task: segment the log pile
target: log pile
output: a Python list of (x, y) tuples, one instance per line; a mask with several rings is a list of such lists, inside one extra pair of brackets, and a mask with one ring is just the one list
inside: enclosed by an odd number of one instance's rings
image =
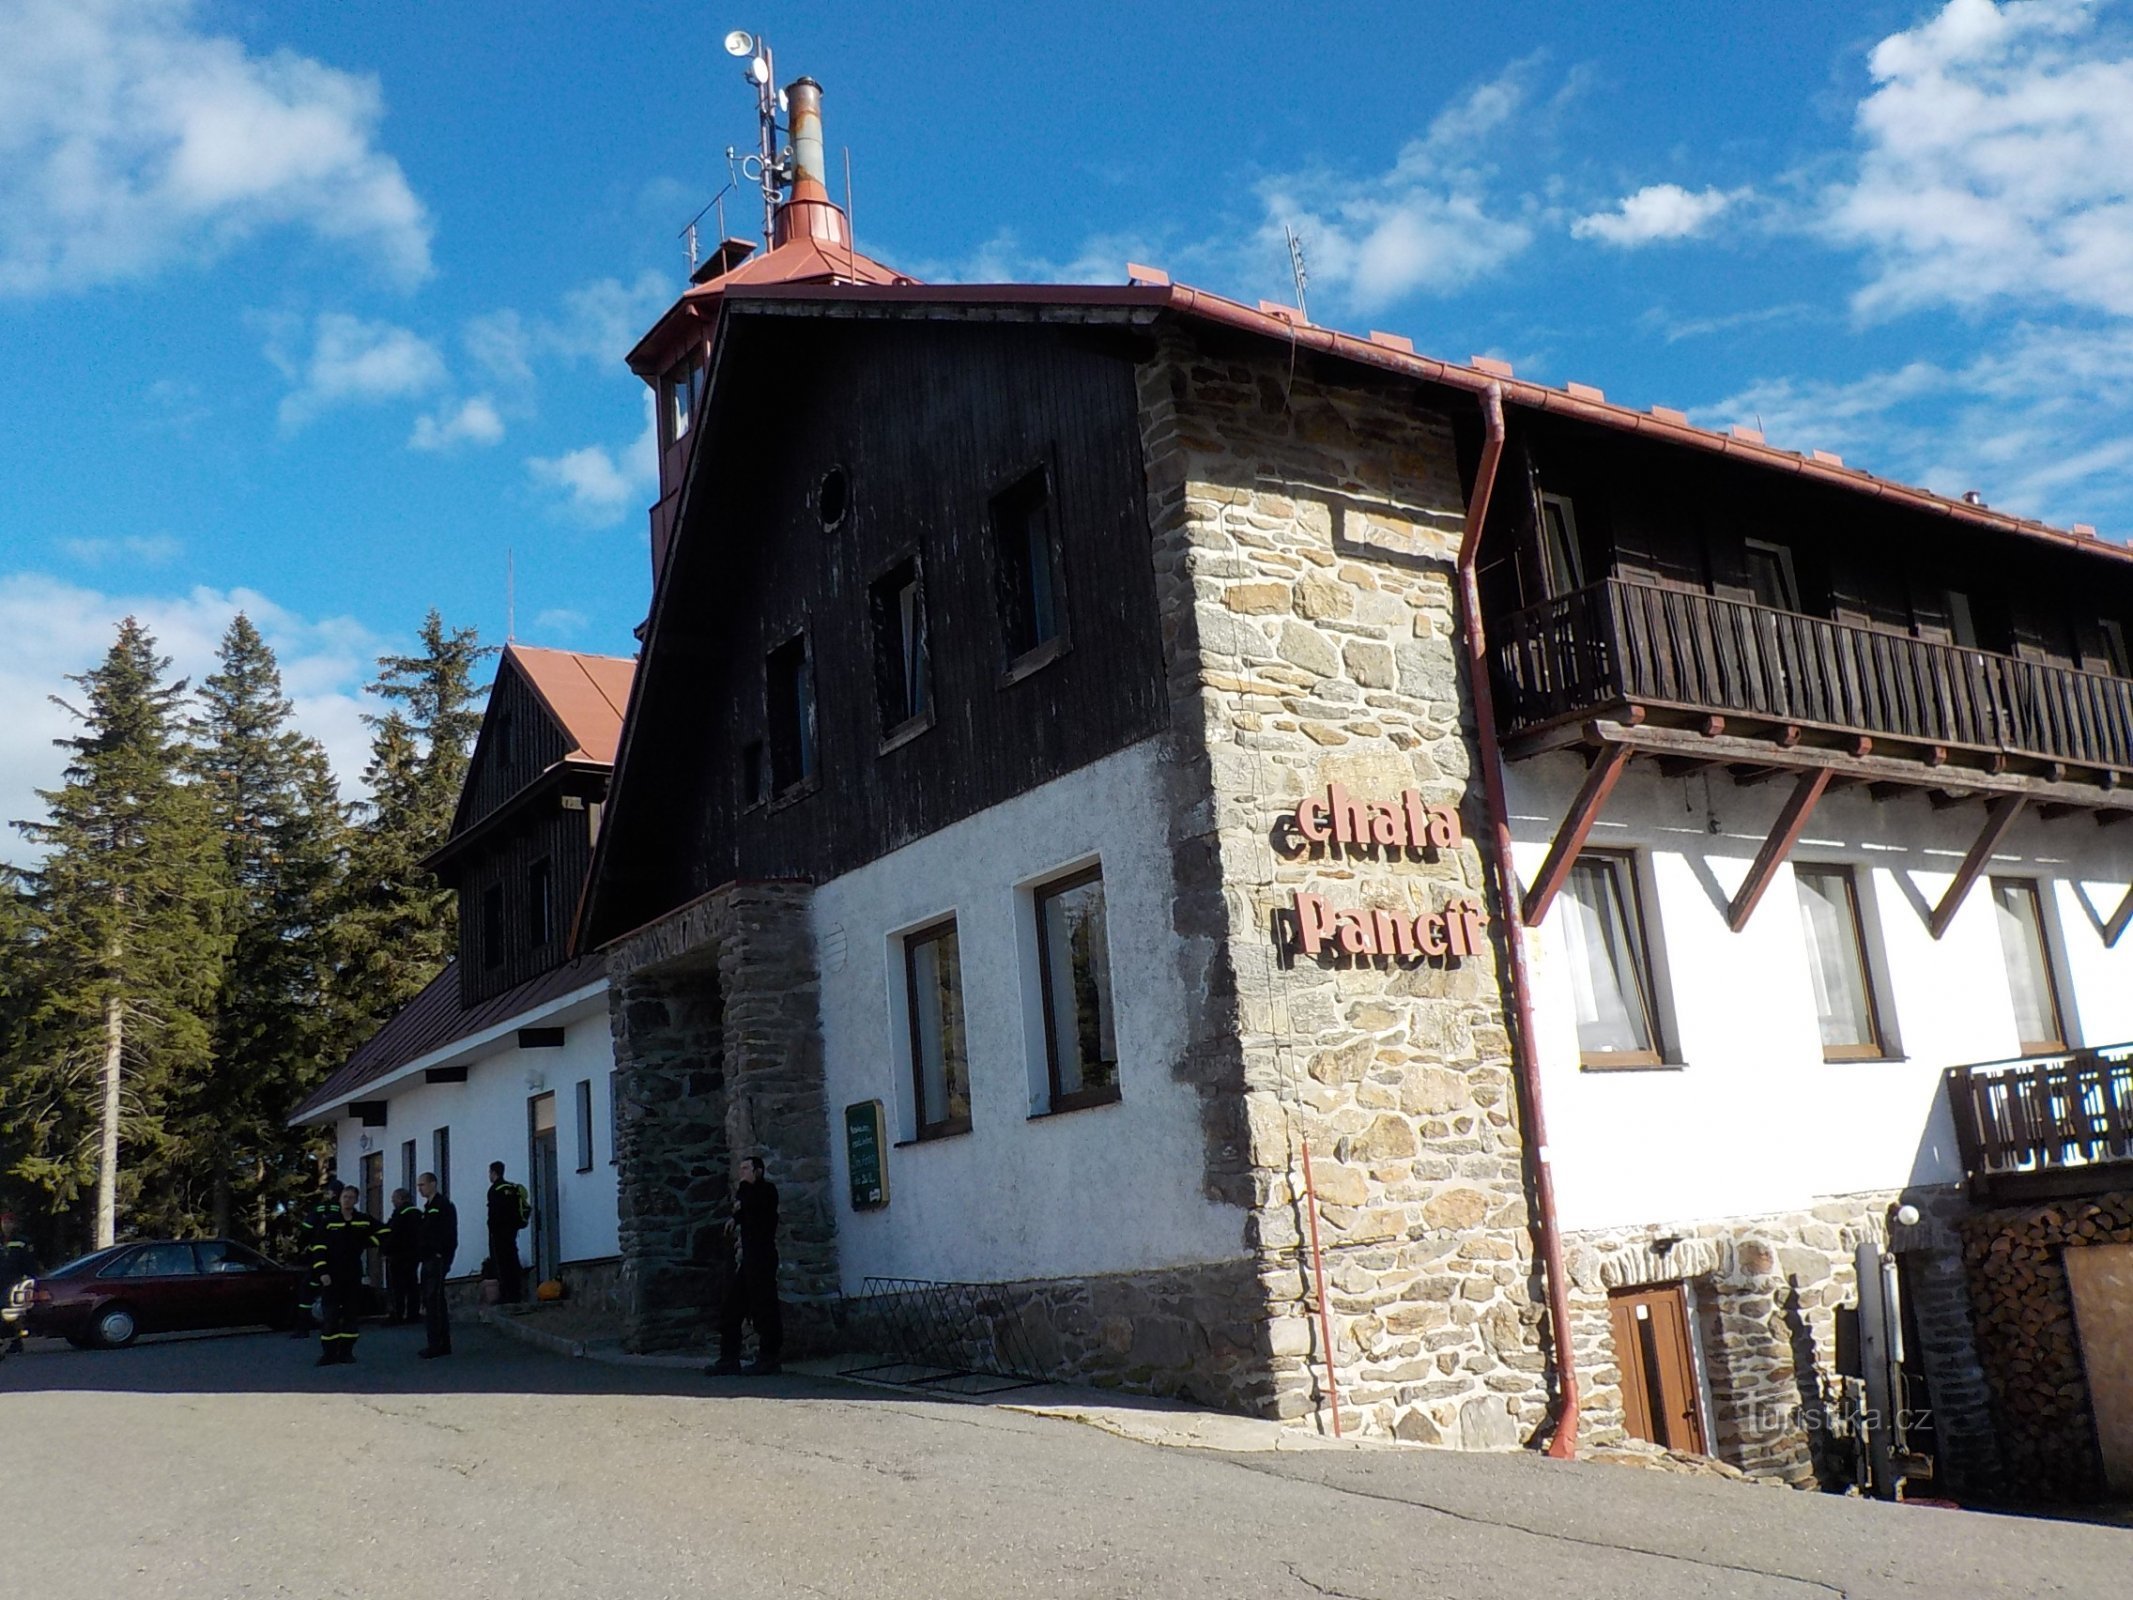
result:
[(2105, 1243), (2133, 1243), (2133, 1192), (1976, 1215), (1961, 1224), (1979, 1359), (1992, 1388), (2007, 1491), (2025, 1498), (2087, 1499), (2102, 1496), (2105, 1484), (2064, 1258), (2066, 1249)]

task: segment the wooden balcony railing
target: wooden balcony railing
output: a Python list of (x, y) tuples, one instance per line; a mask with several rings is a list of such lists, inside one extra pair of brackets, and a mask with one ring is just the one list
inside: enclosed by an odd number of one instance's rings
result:
[(1946, 1081), (1961, 1156), (1973, 1196), (1990, 1200), (2090, 1193), (2133, 1185), (2133, 1043), (2064, 1054), (1951, 1069)]
[(2133, 770), (2133, 681), (1817, 618), (1695, 592), (1612, 579), (1514, 614), (1493, 630), (1498, 702), (1506, 736), (1569, 721), (1624, 704), (1718, 715), (1967, 752), (2094, 769)]

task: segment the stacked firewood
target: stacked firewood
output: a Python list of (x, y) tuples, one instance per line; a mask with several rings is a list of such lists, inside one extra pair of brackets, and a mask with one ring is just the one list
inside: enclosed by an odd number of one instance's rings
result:
[(1962, 1226), (1979, 1358), (1992, 1388), (2007, 1491), (2028, 1498), (2089, 1498), (2103, 1494), (2105, 1485), (2064, 1257), (2065, 1250), (2103, 1243), (2133, 1243), (2133, 1193), (1972, 1216)]

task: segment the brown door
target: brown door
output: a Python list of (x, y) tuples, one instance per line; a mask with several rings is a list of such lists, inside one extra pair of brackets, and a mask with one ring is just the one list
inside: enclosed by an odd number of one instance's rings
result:
[(1685, 1292), (1679, 1283), (1611, 1292), (1610, 1308), (1626, 1427), (1632, 1435), (1677, 1451), (1706, 1454)]

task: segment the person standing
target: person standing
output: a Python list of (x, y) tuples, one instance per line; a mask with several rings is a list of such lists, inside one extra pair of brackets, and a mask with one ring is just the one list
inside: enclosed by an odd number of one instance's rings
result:
[(420, 1211), (407, 1189), (396, 1189), (392, 1196), (393, 1210), (385, 1226), (384, 1250), (387, 1279), (387, 1324), (394, 1325), (416, 1322), (421, 1316), (418, 1277), (420, 1258)]
[(487, 1196), (487, 1225), (489, 1253), (501, 1303), (514, 1303), (523, 1298), (522, 1266), (519, 1258), (517, 1236), (531, 1218), (531, 1198), (523, 1185), (505, 1180), (505, 1165), (499, 1161), (489, 1164), (490, 1185)]
[[(730, 1230), (738, 1245), (738, 1260), (721, 1313), (720, 1359), (707, 1370), (712, 1375), (771, 1375), (781, 1371), (782, 1313), (777, 1292), (778, 1189), (767, 1178), (762, 1160), (752, 1155), (741, 1161), (741, 1179), (735, 1190)], [(757, 1361), (744, 1368), (739, 1358), (744, 1322), (754, 1325), (758, 1341)]]
[(357, 1321), (363, 1310), (365, 1255), (378, 1244), (380, 1231), (376, 1221), (358, 1209), (359, 1191), (352, 1185), (342, 1188), (335, 1217), (320, 1227), (313, 1249), (313, 1267), (320, 1286), (322, 1317), (320, 1366), (354, 1363), (358, 1334)]
[(450, 1323), (446, 1299), (446, 1282), (458, 1250), (458, 1225), (455, 1205), (440, 1191), (436, 1175), (425, 1172), (416, 1180), (423, 1201), (418, 1229), (422, 1302), (427, 1339), (420, 1356), (427, 1359), (451, 1355)]
[(312, 1318), (309, 1309), (320, 1300), (321, 1293), (314, 1261), (316, 1248), (323, 1238), (326, 1227), (339, 1215), (341, 1186), (333, 1172), (325, 1176), (323, 1188), (302, 1207), (298, 1220), (297, 1250), (309, 1270), (304, 1310), (297, 1318), (291, 1338), (307, 1339), (311, 1333)]
[[(17, 1218), (11, 1213), (0, 1213), (0, 1303), (4, 1303), (9, 1293), (17, 1283), (36, 1276), (41, 1270), (31, 1246), (19, 1236)], [(16, 1323), (8, 1340), (9, 1350), (19, 1354), (24, 1348), (20, 1324)]]

